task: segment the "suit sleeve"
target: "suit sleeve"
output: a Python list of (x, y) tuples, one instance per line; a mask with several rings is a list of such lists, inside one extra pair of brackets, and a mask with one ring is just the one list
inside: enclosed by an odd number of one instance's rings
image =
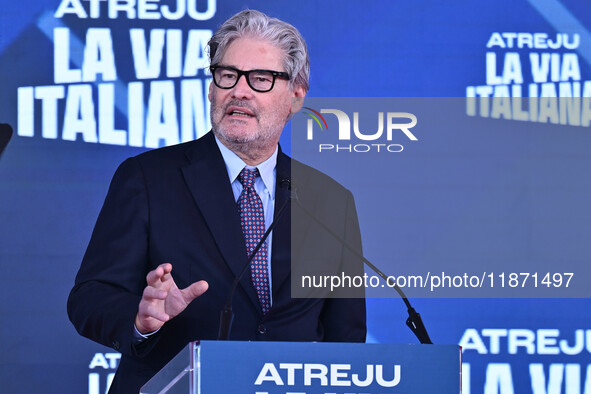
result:
[[(364, 287), (345, 289), (335, 297), (327, 300), (323, 309), (321, 318), (325, 331), (325, 341), (332, 342), (366, 342), (366, 314), (365, 291)], [(355, 250), (362, 254), (362, 247), (360, 230), (353, 195), (347, 190), (347, 197), (344, 236), (345, 241)], [(342, 256), (341, 271), (350, 276), (363, 276), (364, 272), (363, 262), (344, 247)]]
[(114, 175), (109, 190), (93, 231), (90, 242), (75, 280), (75, 284), (69, 295), (67, 307), (69, 317), (78, 332), (84, 336), (123, 353), (137, 355), (137, 350), (133, 343), (133, 325), (143, 290), (146, 284), (145, 277), (148, 271), (148, 229), (149, 219), (148, 198), (143, 175), (138, 160), (131, 158), (122, 163)]

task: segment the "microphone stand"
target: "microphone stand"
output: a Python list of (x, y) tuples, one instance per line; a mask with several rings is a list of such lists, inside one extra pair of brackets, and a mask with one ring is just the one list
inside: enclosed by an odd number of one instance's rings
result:
[(220, 315), (220, 325), (218, 335), (218, 340), (228, 340), (234, 316), (232, 308), (232, 302), (234, 294), (239, 282), (250, 266), (251, 262), (285, 211), (290, 200), (295, 201), (298, 206), (310, 217), (334, 237), (351, 252), (384, 279), (389, 286), (394, 288), (402, 299), (406, 306), (409, 316), (406, 321), (406, 324), (419, 340), (421, 344), (433, 344), (420, 315), (412, 306), (407, 297), (400, 287), (396, 283), (392, 283), (387, 275), (352, 247), (342, 238), (322, 222), (313, 214), (300, 203), (296, 191), (291, 189), (291, 183), (290, 179), (282, 179), (280, 182), (280, 187), (286, 189), (290, 192), (289, 198), (285, 200), (273, 221), (247, 259), (247, 261), (239, 274), (234, 280), (225, 305)]
[(301, 204), (295, 191), (291, 191), (290, 199), (294, 200), (301, 209), (311, 218), (328, 232), (342, 244), (351, 252), (378, 274), (381, 278), (385, 280), (389, 287), (393, 287), (402, 299), (406, 306), (409, 315), (406, 321), (406, 324), (419, 340), (421, 344), (431, 344), (433, 343), (430, 338), (420, 315), (411, 305), (406, 295), (403, 291), (396, 283), (392, 283), (388, 276), (356, 250), (350, 246), (347, 242), (327, 226)]

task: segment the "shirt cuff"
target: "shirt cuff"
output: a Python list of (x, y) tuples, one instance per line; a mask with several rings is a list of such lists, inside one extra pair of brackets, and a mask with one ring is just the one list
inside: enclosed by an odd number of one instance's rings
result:
[(159, 331), (159, 329), (155, 331), (145, 334), (140, 333), (135, 324), (134, 325), (134, 344), (140, 344)]

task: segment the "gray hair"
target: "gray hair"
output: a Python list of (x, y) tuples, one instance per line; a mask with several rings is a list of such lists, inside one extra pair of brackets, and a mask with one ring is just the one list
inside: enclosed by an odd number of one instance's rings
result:
[(221, 25), (208, 42), (210, 65), (214, 65), (219, 63), (230, 43), (236, 39), (244, 37), (249, 37), (266, 40), (271, 44), (281, 49), (285, 54), (282, 63), (290, 77), (290, 87), (301, 86), (307, 93), (309, 86), (309, 58), (306, 43), (298, 30), (292, 25), (278, 19), (272, 18), (261, 12), (247, 9), (236, 14)]

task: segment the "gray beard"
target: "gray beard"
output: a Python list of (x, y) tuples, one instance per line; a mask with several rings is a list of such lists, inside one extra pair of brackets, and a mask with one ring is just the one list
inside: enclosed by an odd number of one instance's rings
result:
[(267, 159), (275, 149), (279, 137), (284, 126), (290, 118), (291, 114), (288, 115), (280, 130), (273, 130), (267, 129), (263, 126), (256, 135), (239, 137), (230, 137), (219, 125), (215, 120), (215, 115), (221, 115), (219, 118), (223, 117), (226, 111), (225, 108), (233, 105), (245, 107), (251, 109), (241, 101), (236, 100), (229, 103), (224, 108), (220, 108), (212, 103), (211, 107), (210, 116), (213, 132), (224, 145), (239, 156), (245, 161), (256, 162), (261, 162)]

